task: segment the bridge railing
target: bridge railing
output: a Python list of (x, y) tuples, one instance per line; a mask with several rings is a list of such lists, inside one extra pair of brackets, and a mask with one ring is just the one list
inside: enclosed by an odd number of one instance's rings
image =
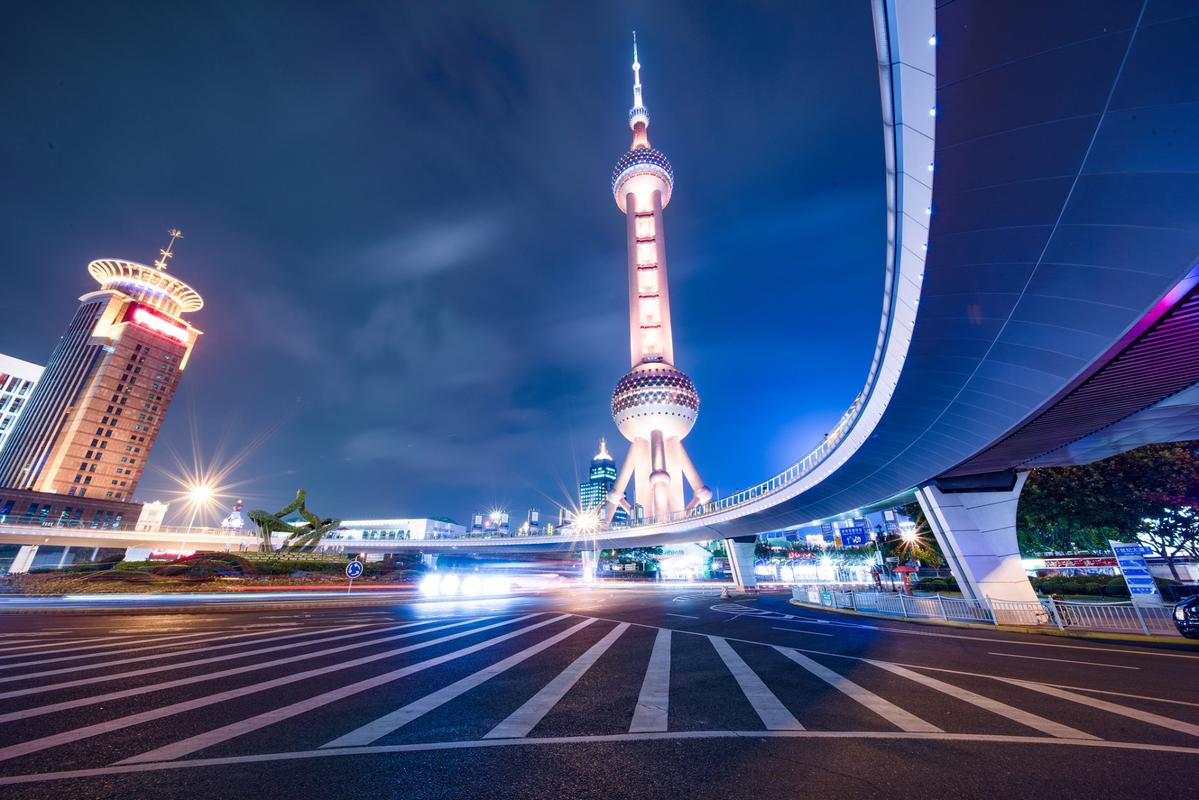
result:
[(1145, 635), (1171, 635), (1176, 633), (1169, 606), (1139, 606), (1131, 602), (1097, 603), (1042, 599), (1038, 601), (1011, 601), (988, 598), (984, 600), (940, 595), (909, 595), (898, 593), (834, 589), (817, 585), (792, 587), (793, 599), (805, 603), (831, 608), (892, 615), (900, 617), (972, 622), (995, 625), (1038, 626), (1054, 626), (1061, 630), (1069, 629), (1106, 630)]
[(821, 465), (846, 438), (864, 407), (865, 391), (857, 397), (832, 430), (827, 434), (819, 445), (790, 467), (765, 481), (727, 496), (715, 499), (689, 510), (681, 511), (629, 521), (630, 528), (675, 522), (691, 518), (707, 516), (741, 506), (778, 491), (800, 480)]

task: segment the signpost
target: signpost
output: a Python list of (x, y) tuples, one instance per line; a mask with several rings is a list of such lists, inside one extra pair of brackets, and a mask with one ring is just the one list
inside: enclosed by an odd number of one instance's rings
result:
[(1133, 603), (1137, 605), (1147, 605), (1158, 606), (1162, 604), (1161, 596), (1144, 558), (1144, 548), (1141, 544), (1120, 542), (1109, 540), (1119, 568), (1124, 577)]
[(869, 538), (867, 528), (863, 526), (852, 526), (850, 527), (842, 527), (839, 531), (842, 547), (856, 547), (868, 544)]
[(348, 563), (345, 569), (345, 573), (349, 580), (349, 584), (347, 590), (348, 595), (352, 589), (353, 580), (361, 576), (364, 570), (364, 566), (362, 562), (357, 560), (353, 560)]

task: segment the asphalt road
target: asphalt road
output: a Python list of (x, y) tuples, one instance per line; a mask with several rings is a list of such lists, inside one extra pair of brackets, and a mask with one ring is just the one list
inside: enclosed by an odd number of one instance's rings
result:
[(862, 619), (790, 606), (781, 595), (738, 601), (668, 592), (582, 588), (516, 599), (164, 615), (0, 615), (0, 797), (27, 798), (554, 798), (791, 798), (922, 797), (1191, 796), (1199, 762), (1199, 651), (1179, 646), (1102, 642)]

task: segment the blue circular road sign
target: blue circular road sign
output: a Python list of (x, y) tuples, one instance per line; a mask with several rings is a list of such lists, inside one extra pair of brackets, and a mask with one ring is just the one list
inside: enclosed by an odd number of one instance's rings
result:
[(348, 563), (346, 567), (345, 572), (348, 578), (353, 579), (360, 577), (362, 575), (364, 567), (362, 562), (356, 560)]

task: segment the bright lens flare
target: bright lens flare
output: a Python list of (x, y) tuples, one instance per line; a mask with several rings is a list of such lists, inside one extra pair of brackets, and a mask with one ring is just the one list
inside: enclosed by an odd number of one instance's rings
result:
[(578, 512), (574, 517), (572, 526), (575, 532), (586, 534), (593, 533), (599, 530), (600, 526), (600, 519), (598, 509), (591, 509)]

